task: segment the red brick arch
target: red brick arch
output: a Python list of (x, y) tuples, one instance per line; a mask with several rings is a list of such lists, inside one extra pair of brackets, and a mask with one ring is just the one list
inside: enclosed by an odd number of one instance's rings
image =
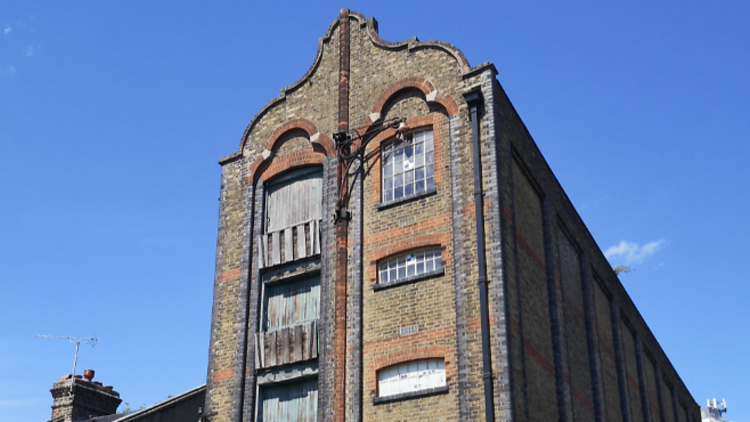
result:
[(377, 249), (371, 254), (367, 254), (373, 263), (394, 255), (416, 249), (434, 246), (442, 247), (447, 246), (449, 238), (449, 234), (445, 233), (436, 233), (434, 234), (427, 234), (411, 236), (395, 242), (388, 244)]
[[(308, 137), (309, 138), (319, 132), (315, 125), (311, 121), (304, 119), (296, 119), (287, 122), (278, 127), (266, 142), (266, 149), (271, 151), (275, 148), (277, 143), (281, 136), (292, 130), (302, 130), (306, 132)], [(329, 157), (334, 156), (335, 152), (334, 144), (332, 139), (320, 133), (316, 142), (322, 146), (325, 151), (325, 155)]]
[(331, 138), (319, 132), (316, 127), (311, 121), (304, 119), (296, 119), (287, 122), (278, 127), (269, 138), (265, 144), (266, 154), (276, 148), (279, 140), (284, 134), (294, 130), (301, 130), (305, 132), (313, 145), (313, 151), (303, 151), (279, 157), (272, 157), (259, 154), (249, 168), (249, 174), (246, 180), (247, 183), (254, 183), (261, 176), (265, 180), (294, 167), (308, 165), (321, 164), (325, 157), (333, 157), (335, 153), (334, 143)]
[[(433, 101), (439, 103), (445, 108), (449, 115), (456, 115), (458, 112), (458, 107), (456, 101), (448, 95), (436, 90), (433, 84), (427, 79), (420, 77), (409, 77), (393, 83), (381, 93), (374, 105), (372, 111), (374, 113), (381, 113), (386, 103), (394, 96), (398, 93), (404, 90), (413, 89), (419, 90), (427, 97), (430, 93), (435, 92), (435, 97)], [(368, 119), (366, 125), (373, 123)]]
[[(443, 358), (447, 360), (447, 357), (453, 355), (453, 347), (446, 345), (419, 345), (395, 351), (378, 357), (374, 359), (371, 364), (373, 369), (376, 371), (395, 365), (415, 360), (435, 358)], [(449, 361), (445, 364), (450, 364), (454, 362)]]
[(324, 157), (322, 154), (312, 151), (301, 151), (289, 154), (282, 157), (276, 158), (267, 166), (259, 172), (253, 179), (257, 181), (260, 176), (265, 182), (284, 172), (293, 168), (309, 165), (319, 165), (323, 163)]

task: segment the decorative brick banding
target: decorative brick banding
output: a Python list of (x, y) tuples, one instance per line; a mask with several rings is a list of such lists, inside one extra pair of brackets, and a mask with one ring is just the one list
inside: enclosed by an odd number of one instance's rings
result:
[(238, 268), (236, 269), (224, 272), (220, 275), (219, 280), (220, 282), (224, 282), (230, 280), (235, 279), (239, 277), (241, 273), (241, 269)]

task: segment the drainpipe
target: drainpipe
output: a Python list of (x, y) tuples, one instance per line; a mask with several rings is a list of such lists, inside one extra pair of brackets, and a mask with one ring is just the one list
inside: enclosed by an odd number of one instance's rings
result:
[(478, 285), (480, 296), (480, 312), (483, 366), (485, 421), (494, 421), (494, 404), (492, 386), (492, 379), (489, 324), (489, 312), (487, 292), (488, 288), (488, 281), (486, 275), (485, 248), (483, 201), (481, 171), (481, 158), (479, 140), (479, 128), (478, 115), (484, 100), (480, 88), (476, 88), (463, 95), (468, 105), (472, 128), (474, 187), (474, 198), (477, 238)]

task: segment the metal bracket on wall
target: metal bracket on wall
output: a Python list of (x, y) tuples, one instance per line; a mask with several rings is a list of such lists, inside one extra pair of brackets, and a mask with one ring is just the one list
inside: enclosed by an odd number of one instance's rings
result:
[(397, 137), (402, 137), (404, 133), (408, 129), (405, 124), (406, 118), (395, 117), (389, 120), (377, 122), (369, 127), (364, 133), (360, 134), (358, 130), (342, 131), (333, 134), (337, 154), (337, 158), (340, 174), (337, 183), (337, 201), (335, 215), (335, 220), (351, 220), (351, 211), (345, 207), (348, 205), (348, 175), (353, 162), (358, 159), (363, 164), (366, 160), (364, 153), (368, 144), (379, 134), (387, 129), (392, 128), (397, 130)]

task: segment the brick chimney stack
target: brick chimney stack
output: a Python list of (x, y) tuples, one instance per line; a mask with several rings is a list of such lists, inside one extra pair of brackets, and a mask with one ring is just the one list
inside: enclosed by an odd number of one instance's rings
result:
[(114, 414), (121, 401), (118, 393), (112, 390), (112, 386), (103, 386), (101, 382), (93, 382), (94, 370), (84, 370), (85, 379), (81, 379), (80, 375), (73, 376), (69, 375), (62, 377), (61, 381), (55, 382), (51, 391), (53, 397), (52, 412), (52, 420), (58, 420), (66, 422), (73, 422), (97, 416), (102, 416)]

